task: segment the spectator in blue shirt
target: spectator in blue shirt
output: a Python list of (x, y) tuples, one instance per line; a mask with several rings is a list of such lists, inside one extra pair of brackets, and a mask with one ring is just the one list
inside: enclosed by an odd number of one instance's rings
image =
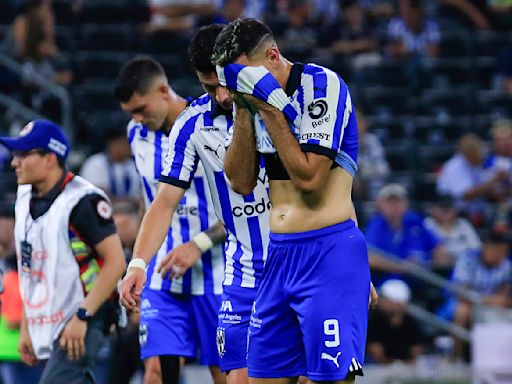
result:
[[(424, 219), (420, 214), (408, 210), (408, 195), (406, 189), (398, 184), (388, 184), (381, 189), (377, 196), (377, 206), (380, 213), (373, 217), (367, 226), (365, 233), (368, 244), (378, 249), (391, 254), (401, 259), (428, 266), (442, 262), (445, 255), (444, 248), (440, 245), (440, 241), (425, 225)], [(402, 266), (370, 250), (370, 264), (372, 268), (373, 282), (394, 277), (404, 272)]]

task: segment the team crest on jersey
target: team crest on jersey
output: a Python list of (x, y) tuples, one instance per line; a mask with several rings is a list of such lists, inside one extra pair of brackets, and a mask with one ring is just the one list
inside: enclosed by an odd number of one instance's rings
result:
[(221, 327), (218, 327), (217, 330), (216, 335), (216, 339), (218, 354), (220, 358), (224, 358), (223, 357), (226, 351), (226, 343), (225, 328)]
[(308, 107), (308, 112), (309, 116), (313, 119), (319, 119), (323, 117), (327, 114), (328, 108), (327, 102), (324, 100), (316, 100), (318, 101), (313, 101)]
[(98, 201), (97, 206), (97, 212), (99, 216), (105, 220), (107, 220), (111, 219), (112, 215), (112, 209), (111, 205), (104, 200), (103, 199)]
[(19, 132), (19, 136), (22, 137), (23, 137), (29, 134), (32, 130), (34, 126), (34, 122), (29, 122), (29, 123), (25, 125), (23, 129)]
[(148, 335), (148, 329), (147, 324), (143, 323), (142, 322), (139, 326), (139, 344), (142, 346), (146, 344)]

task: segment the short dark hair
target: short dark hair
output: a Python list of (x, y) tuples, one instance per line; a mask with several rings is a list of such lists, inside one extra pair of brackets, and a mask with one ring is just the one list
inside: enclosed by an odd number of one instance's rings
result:
[(196, 71), (203, 73), (210, 73), (215, 71), (215, 67), (211, 59), (216, 38), (224, 28), (224, 25), (218, 24), (213, 24), (202, 27), (193, 38), (188, 48), (188, 57), (190, 62)]
[(495, 229), (492, 229), (487, 232), (483, 234), (482, 239), (483, 243), (486, 244), (505, 244), (509, 245), (510, 243), (510, 235), (508, 232), (504, 231), (499, 231)]
[(154, 59), (148, 56), (138, 56), (125, 64), (121, 69), (116, 80), (115, 89), (115, 95), (118, 101), (125, 103), (130, 100), (134, 93), (138, 93), (143, 95), (147, 93), (154, 79), (161, 76), (166, 76), (165, 71), (161, 65)]
[(250, 18), (241, 19), (239, 18), (227, 25), (217, 37), (212, 56), (212, 63), (216, 65), (224, 66), (234, 61), (244, 54), (249, 55), (263, 42), (263, 39), (268, 39), (274, 41), (274, 37), (269, 27), (262, 22), (258, 20)]

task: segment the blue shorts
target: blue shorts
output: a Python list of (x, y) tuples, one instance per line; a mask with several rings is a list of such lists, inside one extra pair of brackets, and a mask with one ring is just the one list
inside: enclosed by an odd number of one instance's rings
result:
[(216, 347), (217, 314), (220, 307), (221, 295), (177, 295), (167, 291), (159, 291), (144, 288), (142, 293), (141, 312), (139, 331), (139, 340), (141, 348), (141, 359), (163, 355), (174, 355), (186, 357), (196, 357), (198, 346), (200, 350), (200, 363), (206, 365), (219, 366), (219, 359)]
[(365, 238), (352, 220), (317, 230), (291, 234), (271, 234), (267, 259), (251, 318), (249, 338), (248, 359), (249, 376), (256, 378), (273, 378), (305, 376), (314, 381), (344, 380), (349, 372), (362, 375), (366, 339), (370, 285), (370, 272)]
[(218, 316), (217, 341), (218, 354), (220, 358), (220, 367), (223, 372), (247, 367), (247, 341), (250, 317), (256, 295), (256, 289), (228, 286), (223, 286), (222, 302)]

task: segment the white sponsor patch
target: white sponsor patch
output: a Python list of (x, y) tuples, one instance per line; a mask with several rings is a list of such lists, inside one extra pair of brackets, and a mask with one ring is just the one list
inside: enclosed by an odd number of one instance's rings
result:
[(106, 220), (110, 219), (112, 216), (112, 208), (110, 204), (109, 204), (104, 200), (99, 200), (97, 204), (97, 212), (100, 217)]
[(59, 141), (54, 138), (50, 138), (48, 145), (48, 148), (63, 157), (65, 156), (66, 150), (67, 149), (66, 145)]

